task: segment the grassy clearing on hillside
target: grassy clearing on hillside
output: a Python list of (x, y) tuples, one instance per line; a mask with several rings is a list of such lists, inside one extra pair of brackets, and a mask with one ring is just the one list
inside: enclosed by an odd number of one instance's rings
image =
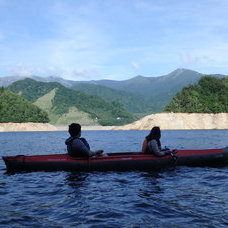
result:
[(90, 117), (89, 114), (82, 111), (80, 111), (75, 107), (71, 107), (69, 110), (69, 112), (63, 115), (57, 120), (55, 124), (69, 124), (73, 122), (77, 122), (83, 125), (93, 125), (98, 124), (98, 121), (95, 120)]
[(52, 102), (55, 96), (57, 89), (58, 88), (55, 88), (48, 93), (41, 97), (37, 99), (34, 103), (36, 105), (43, 110), (45, 110), (48, 114), (50, 121), (52, 124), (56, 123), (61, 116), (54, 113), (53, 110), (53, 104)]
[[(71, 107), (76, 107), (82, 114), (80, 114), (80, 119), (86, 122), (92, 123), (95, 122), (94, 119), (102, 125), (120, 125), (134, 121), (136, 119), (134, 115), (131, 114), (124, 109), (123, 105), (115, 101), (111, 102), (108, 102), (101, 98), (97, 96), (88, 94), (65, 87), (58, 83), (46, 83), (38, 82), (29, 78), (24, 80), (13, 83), (10, 87), (13, 91), (18, 92), (22, 91), (23, 98), (33, 102), (48, 113), (50, 119), (50, 123), (56, 123), (61, 124), (60, 121), (66, 122), (68, 117), (70, 120), (75, 119), (73, 115), (70, 110)], [(77, 113), (75, 118), (78, 118), (78, 111), (72, 113)], [(87, 113), (86, 117), (81, 118), (85, 114), (83, 113)], [(70, 112), (72, 114), (67, 114)]]
[(75, 107), (73, 107), (69, 108), (69, 112), (66, 113), (62, 115), (56, 114), (53, 112), (55, 108), (53, 108), (53, 104), (52, 102), (56, 94), (57, 89), (55, 88), (48, 93), (38, 99), (37, 100), (37, 101), (33, 103), (36, 105), (47, 112), (51, 121), (50, 122), (50, 123), (57, 124), (69, 124), (73, 122), (78, 122), (82, 124), (83, 125), (91, 125), (98, 124), (98, 121), (94, 119), (92, 119), (88, 113), (79, 110)]
[(57, 89), (56, 88), (52, 90), (48, 93), (41, 97), (37, 99), (34, 103), (36, 105), (42, 109), (48, 112), (49, 113), (52, 108), (53, 104), (52, 106), (52, 100), (54, 99), (56, 92)]

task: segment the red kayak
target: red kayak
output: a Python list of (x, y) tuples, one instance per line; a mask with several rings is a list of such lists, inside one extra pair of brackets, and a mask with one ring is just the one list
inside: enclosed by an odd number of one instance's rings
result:
[(158, 157), (151, 154), (145, 154), (137, 152), (115, 153), (109, 153), (104, 156), (86, 158), (80, 157), (72, 157), (67, 154), (40, 155), (34, 156), (26, 156), (22, 155), (14, 156), (4, 156), (3, 159), (6, 165), (7, 170), (15, 172), (22, 171), (55, 171), (59, 170), (70, 171), (95, 171), (118, 170), (150, 170), (172, 166), (194, 166), (217, 165), (223, 165), (228, 164), (228, 148), (224, 148), (222, 149), (215, 149), (193, 150), (175, 150), (172, 155), (166, 155), (162, 157)]

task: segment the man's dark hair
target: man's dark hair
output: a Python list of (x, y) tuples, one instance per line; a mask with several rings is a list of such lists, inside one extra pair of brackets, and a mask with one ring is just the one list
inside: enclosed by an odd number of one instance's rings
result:
[(71, 136), (77, 136), (81, 131), (81, 125), (77, 123), (73, 123), (69, 125), (69, 130), (68, 131)]

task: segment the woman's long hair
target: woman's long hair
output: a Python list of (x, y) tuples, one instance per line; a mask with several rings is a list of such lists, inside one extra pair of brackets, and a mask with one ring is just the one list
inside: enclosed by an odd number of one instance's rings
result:
[(154, 139), (157, 141), (159, 147), (161, 147), (160, 139), (161, 135), (161, 132), (159, 127), (156, 126), (152, 128), (148, 136), (146, 136), (146, 139), (148, 142)]

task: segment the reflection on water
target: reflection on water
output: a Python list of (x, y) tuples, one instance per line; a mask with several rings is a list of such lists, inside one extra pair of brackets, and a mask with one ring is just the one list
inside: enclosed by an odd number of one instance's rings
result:
[(64, 180), (66, 180), (66, 184), (72, 188), (78, 191), (79, 188), (80, 190), (80, 187), (85, 187), (86, 183), (85, 181), (89, 174), (80, 173), (80, 172), (78, 173), (71, 172), (67, 173), (66, 179)]
[(153, 197), (154, 197), (154, 195), (163, 193), (164, 191), (160, 185), (159, 179), (163, 177), (159, 174), (161, 173), (153, 172), (151, 172), (149, 173), (142, 174), (142, 177), (144, 177), (144, 183), (145, 183), (143, 187), (139, 191), (139, 197), (140, 197), (144, 198), (149, 199)]

